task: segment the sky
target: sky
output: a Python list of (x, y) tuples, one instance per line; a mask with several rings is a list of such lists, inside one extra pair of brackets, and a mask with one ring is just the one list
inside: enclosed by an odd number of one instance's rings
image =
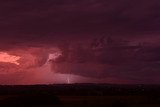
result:
[(160, 84), (160, 4), (159, 0), (106, 0), (34, 0), (30, 1), (22, 0), (1, 0), (0, 3), (0, 84), (7, 84), (11, 85), (20, 84), (43, 84), (66, 83), (103, 83), (126, 84)]

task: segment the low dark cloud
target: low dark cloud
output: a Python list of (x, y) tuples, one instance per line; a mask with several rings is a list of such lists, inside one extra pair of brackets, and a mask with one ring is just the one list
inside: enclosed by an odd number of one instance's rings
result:
[(159, 63), (160, 65), (160, 50), (159, 52), (160, 47), (156, 45), (148, 44), (143, 44), (139, 43), (137, 44), (133, 44), (127, 41), (117, 41), (109, 37), (102, 37), (96, 40), (97, 41), (94, 40), (86, 45), (83, 41), (82, 44), (72, 44), (72, 43), (67, 47), (65, 44), (65, 48), (61, 48), (64, 52), (66, 56), (62, 56), (58, 58), (56, 62), (52, 62), (57, 64), (58, 68), (57, 67), (57, 72), (64, 73), (69, 73), (89, 77), (101, 79), (112, 77), (117, 77), (115, 78), (130, 80), (135, 82), (136, 83), (159, 83), (160, 81), (158, 78), (160, 74), (159, 69), (160, 71)]

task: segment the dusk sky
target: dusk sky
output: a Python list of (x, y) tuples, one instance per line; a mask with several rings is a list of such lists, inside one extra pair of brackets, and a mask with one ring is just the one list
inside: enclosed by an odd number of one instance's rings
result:
[(1, 0), (0, 3), (0, 84), (7, 84), (11, 85), (18, 84), (43, 84), (66, 83), (104, 83), (127, 84), (160, 84), (160, 0), (28, 0)]

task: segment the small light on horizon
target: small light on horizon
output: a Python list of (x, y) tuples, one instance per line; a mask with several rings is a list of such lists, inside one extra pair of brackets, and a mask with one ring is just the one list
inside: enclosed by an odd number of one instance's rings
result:
[(67, 84), (70, 84), (70, 78), (68, 76), (67, 80)]

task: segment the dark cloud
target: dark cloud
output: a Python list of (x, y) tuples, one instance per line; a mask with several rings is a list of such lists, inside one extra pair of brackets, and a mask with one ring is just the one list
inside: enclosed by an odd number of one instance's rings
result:
[(56, 70), (57, 72), (64, 73), (68, 73), (90, 77), (101, 79), (105, 78), (114, 77), (121, 79), (131, 80), (135, 82), (136, 83), (159, 83), (160, 81), (158, 78), (160, 74), (159, 69), (160, 71), (159, 63), (160, 65), (160, 50), (159, 52), (160, 47), (158, 46), (143, 45), (137, 44), (138, 45), (118, 44), (113, 42), (111, 43), (107, 40), (107, 44), (99, 45), (101, 46), (94, 49), (95, 48), (89, 48), (89, 44), (87, 49), (81, 45), (75, 46), (68, 51), (68, 56), (65, 57), (61, 56), (65, 59), (63, 60), (57, 60), (57, 62), (53, 62), (53, 64), (58, 66)]
[[(62, 52), (62, 56), (57, 60), (56, 65), (61, 66), (57, 72), (64, 73), (71, 73), (88, 77), (101, 78), (116, 78), (116, 81), (126, 79), (124, 80), (146, 83), (159, 83), (160, 81), (158, 77), (160, 74), (158, 71), (160, 70), (159, 66), (160, 56), (159, 48), (160, 36), (160, 4), (159, 0), (136, 0), (132, 1), (128, 0), (46, 0), (36, 0), (28, 1), (16, 0), (14, 1), (9, 0), (5, 1), (0, 1), (0, 51), (7, 51), (21, 49), (28, 51), (32, 47), (37, 47), (43, 50), (37, 51), (40, 53), (32, 53), (38, 57), (39, 57), (36, 61), (41, 66), (44, 64), (48, 56), (51, 52), (51, 47), (58, 47)], [(114, 39), (110, 44), (106, 44), (107, 39), (102, 37), (110, 37)], [(103, 45), (106, 47), (102, 49)], [(97, 48), (97, 50), (92, 48)]]
[(40, 0), (28, 1), (21, 1), (17, 0), (15, 1), (1, 1), (1, 7), (0, 12), (1, 16), (0, 21), (1, 35), (8, 35), (2, 38), (18, 39), (25, 41), (22, 39), (31, 39), (36, 41), (38, 37), (40, 42), (42, 40), (45, 38), (55, 38), (54, 36), (57, 35), (56, 38), (58, 38), (58, 36), (63, 34), (63, 37), (76, 34), (81, 34), (81, 35), (110, 33), (122, 35), (125, 34), (134, 36), (131, 34), (133, 33), (137, 34), (142, 33), (159, 33), (159, 29), (160, 25), (159, 21), (160, 19), (159, 10), (160, 5), (159, 1), (155, 0), (150, 1), (148, 0), (143, 1), (143, 0), (139, 1), (119, 0), (110, 0), (106, 1), (102, 0), (89, 0), (85, 1), (63, 0), (59, 1), (55, 0), (49, 1)]

